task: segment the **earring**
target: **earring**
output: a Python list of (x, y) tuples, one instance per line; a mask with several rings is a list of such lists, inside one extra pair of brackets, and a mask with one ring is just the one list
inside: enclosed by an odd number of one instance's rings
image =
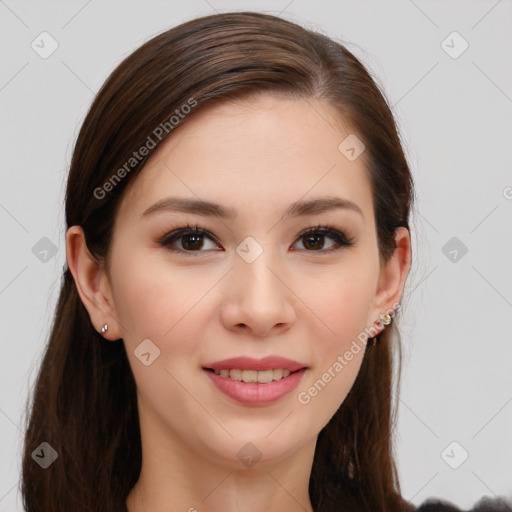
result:
[[(389, 314), (382, 315), (381, 313), (380, 317), (380, 321), (381, 325), (383, 328), (382, 330), (391, 323), (393, 317)], [(378, 338), (377, 336), (376, 336), (372, 338), (372, 345), (374, 346), (377, 344)]]
[(106, 324), (101, 328), (101, 332), (103, 333), (107, 332), (108, 328), (108, 325)]
[(384, 325), (388, 325), (391, 323), (392, 319), (392, 317), (388, 314), (384, 315), (380, 315), (381, 320)]
[(390, 324), (392, 320), (392, 316), (389, 314), (384, 314), (386, 315), (381, 314), (380, 316), (380, 320), (381, 321), (377, 320), (373, 323), (378, 324), (380, 324), (380, 327), (383, 327), (383, 329), (388, 325)]

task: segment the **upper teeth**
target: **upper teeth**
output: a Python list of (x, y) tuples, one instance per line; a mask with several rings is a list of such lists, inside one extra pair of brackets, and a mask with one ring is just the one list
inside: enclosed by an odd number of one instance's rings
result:
[(234, 380), (250, 383), (251, 382), (266, 383), (290, 376), (291, 371), (287, 369), (273, 369), (261, 371), (253, 370), (227, 369), (222, 369), (220, 370), (214, 370), (215, 373), (223, 377), (228, 377)]

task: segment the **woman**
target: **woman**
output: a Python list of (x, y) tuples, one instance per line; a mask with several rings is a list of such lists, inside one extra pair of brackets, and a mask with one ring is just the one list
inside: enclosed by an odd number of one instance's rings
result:
[[(413, 199), (413, 183), (389, 106), (362, 64), (340, 44), (275, 16), (247, 12), (215, 15), (189, 21), (150, 40), (121, 63), (98, 93), (79, 133), (72, 160), (66, 195), (67, 264), (52, 331), (35, 387), (25, 442), (22, 491), (27, 512), (44, 511), (296, 511), (407, 511), (416, 509), (401, 496), (393, 454), (392, 354), (400, 349), (397, 327), (401, 296), (411, 263), (409, 215)], [(451, 510), (447, 504), (439, 504), (417, 510)]]

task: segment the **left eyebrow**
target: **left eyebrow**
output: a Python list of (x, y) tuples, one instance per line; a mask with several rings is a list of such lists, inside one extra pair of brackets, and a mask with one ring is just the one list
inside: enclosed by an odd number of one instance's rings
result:
[[(238, 215), (236, 210), (210, 201), (200, 200), (192, 198), (172, 197), (168, 197), (159, 201), (144, 211), (141, 218), (159, 211), (166, 211), (190, 213), (205, 216), (217, 216), (224, 219), (233, 219)], [(297, 201), (291, 204), (283, 216), (282, 220), (292, 217), (296, 217), (310, 215), (317, 215), (335, 209), (343, 209), (355, 212), (364, 217), (362, 210), (357, 204), (347, 199), (333, 196), (327, 196), (307, 201)]]
[(358, 213), (364, 220), (364, 215), (360, 207), (352, 201), (347, 199), (333, 196), (324, 197), (307, 201), (300, 201), (294, 202), (283, 216), (283, 220), (289, 217), (295, 217), (309, 215), (316, 215), (335, 209), (344, 209)]

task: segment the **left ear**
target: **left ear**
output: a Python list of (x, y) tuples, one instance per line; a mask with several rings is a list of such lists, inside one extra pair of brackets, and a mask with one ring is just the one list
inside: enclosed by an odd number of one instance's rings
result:
[(372, 317), (369, 322), (376, 322), (380, 321), (380, 316), (394, 311), (402, 296), (405, 280), (409, 272), (411, 266), (412, 254), (409, 230), (404, 227), (400, 227), (395, 230), (394, 236), (396, 247), (390, 259), (381, 267), (376, 294), (372, 311)]

